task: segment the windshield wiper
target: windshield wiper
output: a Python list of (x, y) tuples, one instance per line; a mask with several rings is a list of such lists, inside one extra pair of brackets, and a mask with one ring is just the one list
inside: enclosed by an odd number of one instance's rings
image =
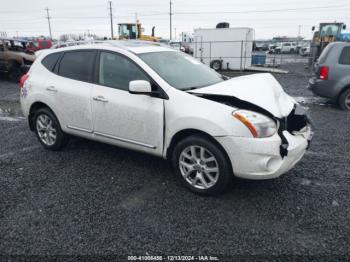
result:
[(194, 90), (202, 87), (189, 87), (185, 89), (183, 89), (183, 91), (187, 91)]

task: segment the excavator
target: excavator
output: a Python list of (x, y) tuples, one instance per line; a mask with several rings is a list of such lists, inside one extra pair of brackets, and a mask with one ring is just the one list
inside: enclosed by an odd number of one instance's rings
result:
[(319, 57), (323, 50), (329, 43), (334, 42), (339, 40), (341, 35), (342, 31), (346, 29), (346, 25), (343, 23), (339, 22), (336, 22), (332, 23), (320, 23), (319, 27), (319, 31), (315, 31), (315, 27), (316, 26), (312, 27), (312, 31), (314, 31), (314, 33), (311, 46), (312, 50), (313, 58), (314, 61)]
[(118, 26), (119, 36), (119, 40), (129, 39), (136, 40), (142, 40), (146, 41), (159, 42), (160, 38), (156, 37), (155, 36), (155, 27), (152, 28), (152, 34), (151, 36), (145, 35), (143, 35), (143, 29), (141, 23), (137, 22), (138, 23), (119, 23)]

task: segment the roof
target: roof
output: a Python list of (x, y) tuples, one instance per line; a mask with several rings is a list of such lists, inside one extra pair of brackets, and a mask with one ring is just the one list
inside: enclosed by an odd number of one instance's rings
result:
[(108, 41), (102, 44), (108, 44), (112, 46), (127, 50), (137, 54), (142, 53), (154, 52), (169, 51), (174, 51), (174, 50), (158, 42), (143, 41), (137, 40), (116, 40), (112, 41)]
[(173, 51), (177, 51), (173, 49), (161, 44), (158, 42), (154, 42), (134, 40), (110, 40), (108, 41), (95, 41), (81, 45), (74, 46), (55, 49), (57, 51), (71, 50), (89, 48), (98, 48), (105, 47), (106, 49), (110, 49), (114, 47), (120, 49), (126, 50), (137, 54), (154, 52)]
[(328, 45), (341, 46), (349, 46), (350, 44), (350, 42), (346, 42), (338, 41), (337, 42), (333, 42)]
[(19, 39), (7, 38), (0, 38), (0, 41), (9, 41), (24, 42), (31, 42), (33, 41), (23, 39)]

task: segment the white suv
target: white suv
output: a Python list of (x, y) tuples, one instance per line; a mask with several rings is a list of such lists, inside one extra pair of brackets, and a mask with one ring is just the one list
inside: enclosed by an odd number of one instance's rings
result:
[(41, 144), (49, 150), (59, 150), (67, 143), (69, 135), (77, 136), (144, 152), (171, 160), (176, 172), (188, 188), (197, 193), (216, 194), (224, 190), (234, 176), (250, 179), (266, 179), (275, 178), (288, 171), (302, 158), (311, 137), (311, 129), (306, 114), (291, 97), (286, 94), (271, 74), (259, 74), (234, 78), (229, 80), (193, 58), (181, 52), (169, 48), (137, 42), (115, 41), (102, 44), (66, 48), (45, 51), (40, 54), (27, 75), (23, 76), (21, 82), (21, 104), (24, 115), (28, 118), (30, 129), (34, 131)]
[(275, 47), (275, 52), (278, 53), (295, 53), (297, 48), (297, 47), (296, 43), (290, 42), (286, 42), (278, 44), (276, 48)]

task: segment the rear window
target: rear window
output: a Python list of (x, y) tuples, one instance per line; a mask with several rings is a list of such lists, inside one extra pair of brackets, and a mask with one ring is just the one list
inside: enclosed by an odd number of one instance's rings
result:
[(346, 47), (344, 47), (340, 56), (339, 63), (339, 64), (350, 65), (350, 46)]
[(47, 68), (49, 71), (53, 72), (54, 69), (56, 64), (62, 53), (60, 52), (58, 53), (54, 53), (47, 56), (42, 60), (42, 63), (46, 69)]
[(324, 49), (319, 58), (319, 63), (321, 64), (326, 63), (324, 62), (328, 59), (327, 58), (333, 47), (333, 45), (326, 45), (328, 46)]
[(65, 53), (60, 63), (59, 70), (59, 75), (76, 80), (87, 82), (90, 82), (92, 78), (94, 58), (95, 58), (95, 51), (87, 51), (77, 51), (69, 52)]

